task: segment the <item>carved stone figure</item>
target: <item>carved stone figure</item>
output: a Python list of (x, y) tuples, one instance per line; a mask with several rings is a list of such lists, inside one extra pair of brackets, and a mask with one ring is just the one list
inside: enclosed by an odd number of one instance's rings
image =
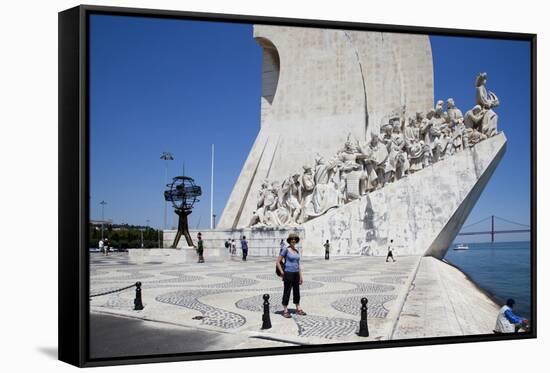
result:
[(286, 209), (290, 215), (289, 225), (296, 224), (300, 215), (301, 211), (301, 186), (299, 180), (301, 174), (295, 173), (287, 178), (283, 183), (279, 192), (279, 197), (280, 205)]
[(339, 177), (339, 204), (345, 203), (354, 198), (358, 197), (359, 182), (357, 179), (357, 186), (351, 186), (350, 174), (355, 171), (361, 170), (361, 165), (357, 161), (357, 156), (359, 155), (359, 151), (354, 146), (348, 138), (342, 150), (337, 154)]
[(498, 106), (500, 103), (498, 98), (495, 93), (491, 92), (486, 89), (487, 73), (484, 72), (479, 74), (476, 78), (476, 105), (480, 105), (483, 110), (488, 110)]
[(477, 131), (481, 131), (481, 124), (483, 116), (482, 110), (480, 105), (475, 105), (471, 110), (467, 111), (464, 117), (464, 124), (467, 129), (473, 129)]
[(418, 141), (419, 139), (419, 130), (416, 126), (416, 120), (413, 118), (409, 118), (408, 123), (404, 130), (404, 135), (405, 141), (408, 147), (413, 143)]
[(444, 106), (444, 104), (443, 100), (438, 100), (435, 108), (433, 117), (434, 125), (438, 126), (440, 131), (442, 129), (441, 126), (445, 126), (448, 121), (447, 114), (444, 110), (443, 104)]
[(280, 189), (274, 181), (269, 188), (265, 198), (264, 202), (266, 206), (265, 215), (265, 220), (267, 225), (272, 226), (283, 226), (289, 224), (291, 215), (288, 209), (284, 206), (279, 198)]
[(257, 208), (253, 213), (253, 215), (250, 221), (249, 226), (261, 225), (265, 225), (265, 204), (264, 202), (266, 194), (268, 191), (269, 182), (266, 179), (262, 184), (260, 189), (258, 193)]
[(302, 175), (300, 184), (302, 189), (301, 196), (301, 214), (298, 220), (300, 223), (306, 220), (305, 207), (309, 202), (315, 186), (314, 178), (311, 167), (307, 165), (303, 166), (304, 171)]
[(463, 144), (464, 148), (470, 148), (475, 145), (481, 141), (486, 140), (487, 136), (476, 130), (471, 128), (467, 128), (464, 130), (463, 137)]
[(377, 135), (372, 135), (370, 144), (364, 150), (363, 152), (365, 156), (365, 162), (368, 176), (367, 189), (369, 191), (380, 188), (385, 184), (385, 174), (386, 164), (388, 157), (388, 152), (386, 146), (380, 142)]
[(318, 155), (317, 154), (314, 177), (314, 183), (315, 185), (312, 193), (305, 205), (305, 214), (307, 220), (323, 214), (330, 209), (338, 206), (338, 187), (333, 179), (335, 163), (327, 163), (322, 156)]
[(451, 131), (449, 127), (444, 126), (441, 130), (441, 134), (439, 138), (438, 144), (439, 152), (439, 160), (442, 160), (451, 155), (454, 154), (454, 148), (451, 137)]
[[(441, 130), (444, 125), (444, 119), (441, 113), (436, 117), (437, 111), (433, 110), (433, 115), (428, 115), (429, 121), (427, 135), (429, 145), (430, 149), (430, 163), (435, 163), (439, 161), (440, 157), (441, 143), (440, 145)], [(437, 103), (440, 104), (440, 112), (442, 109), (442, 100)]]
[(422, 113), (417, 113), (415, 118), (410, 118), (408, 125), (405, 129), (404, 134), (406, 145), (407, 158), (409, 163), (408, 172), (413, 173), (423, 168), (424, 143), (420, 139), (419, 126), (422, 120)]
[(481, 126), (481, 132), (488, 137), (493, 136), (497, 134), (497, 126), (498, 116), (492, 109), (500, 104), (499, 100), (496, 94), (486, 89), (487, 73), (480, 73), (476, 78), (476, 105), (479, 105), (482, 109), (483, 116)]
[(461, 111), (455, 105), (454, 99), (452, 98), (448, 98), (447, 103), (447, 118), (451, 128), (454, 128), (459, 123), (463, 121), (463, 115)]
[(393, 120), (393, 128), (391, 141), (389, 148), (388, 160), (386, 163), (386, 182), (393, 182), (394, 180), (398, 180), (408, 172), (409, 164), (406, 149), (406, 142), (404, 137), (400, 130), (399, 120)]
[(463, 137), (462, 137), (464, 129), (464, 118), (462, 112), (456, 107), (453, 99), (449, 98), (447, 101), (447, 115), (450, 131), (451, 129), (450, 135), (452, 144), (451, 155), (458, 151), (462, 150), (463, 146)]

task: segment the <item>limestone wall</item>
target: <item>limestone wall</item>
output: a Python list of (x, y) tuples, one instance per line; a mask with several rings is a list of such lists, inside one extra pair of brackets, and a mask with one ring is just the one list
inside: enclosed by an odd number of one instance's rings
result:
[(261, 112), (261, 128), (227, 203), (218, 225), (222, 229), (241, 228), (247, 226), (256, 207), (257, 193), (263, 180), (281, 180), (295, 172), (301, 172), (304, 165), (313, 165), (316, 152), (328, 158), (340, 148), (349, 134), (361, 141), (366, 139), (371, 130), (376, 131), (383, 117), (404, 107), (408, 115), (418, 111), (425, 112), (433, 106), (433, 68), (430, 43), (427, 36), (308, 28), (255, 25), (254, 36), (264, 50), (263, 57)]

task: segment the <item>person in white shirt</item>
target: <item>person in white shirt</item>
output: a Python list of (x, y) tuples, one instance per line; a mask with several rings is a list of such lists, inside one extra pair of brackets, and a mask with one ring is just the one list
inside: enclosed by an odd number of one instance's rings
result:
[(515, 333), (519, 331), (519, 329), (524, 329), (528, 328), (528, 320), (518, 316), (513, 313), (512, 309), (515, 304), (514, 299), (508, 299), (506, 303), (499, 311), (495, 327), (494, 332), (498, 334), (505, 333)]
[(236, 244), (234, 239), (232, 239), (231, 242), (231, 254), (234, 255), (236, 254)]

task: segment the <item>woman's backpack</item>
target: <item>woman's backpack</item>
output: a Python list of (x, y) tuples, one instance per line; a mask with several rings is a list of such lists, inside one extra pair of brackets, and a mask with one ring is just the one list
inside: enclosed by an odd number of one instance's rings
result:
[[(282, 272), (279, 269), (276, 262), (275, 268), (276, 267), (275, 273), (280, 277), (282, 276)], [(283, 269), (284, 272), (286, 259), (286, 254), (281, 261), (281, 266)]]

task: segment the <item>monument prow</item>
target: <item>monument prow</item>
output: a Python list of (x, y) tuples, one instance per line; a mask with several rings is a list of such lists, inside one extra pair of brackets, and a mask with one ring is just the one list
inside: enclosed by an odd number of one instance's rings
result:
[(494, 136), (456, 154), (360, 198), (330, 211), (324, 215), (303, 224), (303, 255), (323, 256), (323, 243), (328, 239), (331, 243), (331, 255), (386, 255), (389, 242), (393, 238), (395, 252), (399, 255), (418, 255), (431, 256), (442, 259), (485, 187), (505, 152), (507, 141), (504, 132)]

